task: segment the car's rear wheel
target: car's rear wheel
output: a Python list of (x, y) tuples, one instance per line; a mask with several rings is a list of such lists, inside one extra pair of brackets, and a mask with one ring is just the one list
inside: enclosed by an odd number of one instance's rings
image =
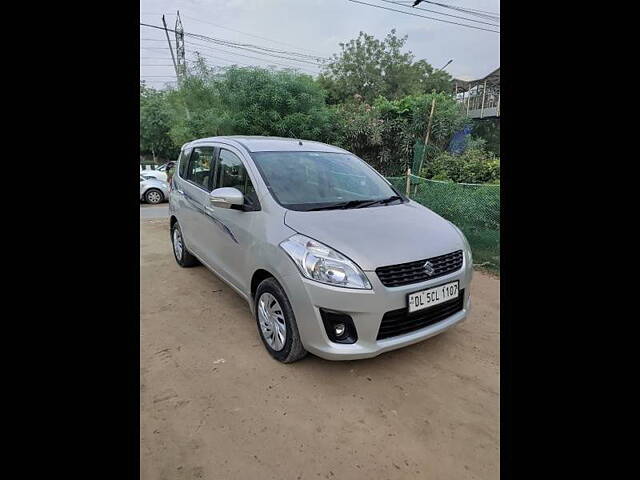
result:
[(160, 190), (154, 189), (149, 189), (145, 194), (145, 201), (150, 204), (157, 204), (161, 203), (164, 199), (164, 195), (163, 194)]
[(257, 289), (255, 297), (255, 312), (259, 333), (267, 351), (276, 359), (284, 363), (290, 363), (302, 359), (307, 353), (301, 341), (294, 313), (284, 291), (278, 282), (273, 278), (267, 278), (260, 283)]
[(171, 228), (171, 237), (174, 256), (178, 264), (182, 267), (191, 267), (199, 263), (197, 259), (187, 250), (180, 227), (177, 221), (176, 221)]

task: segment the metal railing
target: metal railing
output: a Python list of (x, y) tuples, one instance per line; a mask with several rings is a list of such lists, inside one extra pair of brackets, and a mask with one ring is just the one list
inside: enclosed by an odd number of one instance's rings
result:
[(461, 93), (456, 93), (456, 98), (466, 115), (472, 118), (500, 117), (500, 85), (489, 85), (485, 82), (473, 86)]

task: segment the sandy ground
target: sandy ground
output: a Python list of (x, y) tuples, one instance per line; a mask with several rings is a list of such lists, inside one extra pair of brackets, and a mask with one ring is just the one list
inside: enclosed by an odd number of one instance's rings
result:
[(368, 360), (331, 362), (311, 356), (288, 366), (272, 360), (262, 345), (246, 302), (203, 266), (181, 270), (172, 258), (167, 219), (141, 219), (141, 291), (140, 454), (142, 479), (409, 479), (499, 479), (499, 279), (476, 272), (472, 285), (472, 312), (467, 321), (427, 341)]

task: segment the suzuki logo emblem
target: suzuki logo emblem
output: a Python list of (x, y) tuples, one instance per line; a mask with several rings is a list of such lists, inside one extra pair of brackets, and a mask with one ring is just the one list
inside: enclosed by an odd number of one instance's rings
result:
[(432, 264), (428, 261), (426, 261), (423, 267), (427, 275), (431, 276), (434, 272), (435, 270)]

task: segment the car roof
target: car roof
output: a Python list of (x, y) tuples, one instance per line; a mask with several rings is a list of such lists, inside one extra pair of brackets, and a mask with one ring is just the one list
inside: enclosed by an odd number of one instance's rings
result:
[(249, 152), (284, 151), (304, 151), (344, 153), (350, 153), (345, 150), (334, 146), (319, 142), (293, 138), (262, 136), (220, 136), (199, 139), (188, 143), (183, 148), (188, 147), (192, 147), (210, 142), (214, 142), (225, 143), (237, 146), (241, 146)]

